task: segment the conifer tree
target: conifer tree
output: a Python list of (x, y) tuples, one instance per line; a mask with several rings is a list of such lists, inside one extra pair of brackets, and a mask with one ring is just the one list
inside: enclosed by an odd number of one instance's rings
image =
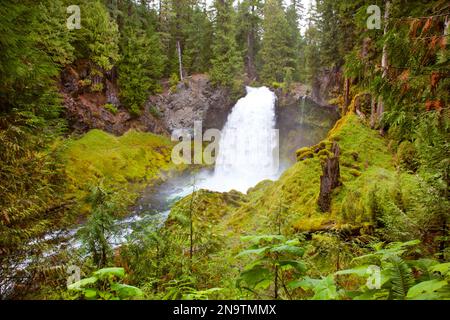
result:
[(146, 26), (139, 22), (139, 14), (135, 12), (130, 16), (126, 18), (120, 39), (121, 60), (118, 66), (118, 82), (120, 90), (121, 101), (133, 114), (138, 114), (142, 108), (149, 95), (160, 90), (159, 80), (163, 74), (165, 59), (162, 51), (161, 44), (158, 33), (154, 31), (152, 25)]
[(235, 91), (239, 90), (239, 83), (237, 80), (242, 72), (243, 66), (241, 55), (238, 51), (235, 36), (236, 38), (236, 31), (234, 23), (234, 13), (231, 0), (216, 0), (214, 3), (215, 12), (214, 27), (214, 37), (212, 49), (213, 57), (211, 61), (212, 66), (209, 72), (213, 83), (233, 88)]
[(80, 5), (80, 10), (82, 13), (82, 28), (74, 32), (75, 36), (75, 40), (74, 45), (76, 49), (77, 58), (82, 59), (88, 59), (91, 67), (89, 77), (92, 91), (103, 91), (103, 76), (106, 71), (110, 71), (119, 59), (119, 35), (117, 23), (111, 17), (106, 7), (98, 0), (91, 1), (83, 0)]
[(291, 47), (289, 31), (289, 25), (283, 7), (281, 0), (267, 0), (264, 7), (263, 36), (260, 55), (262, 65), (260, 74), (261, 78), (265, 83), (270, 84), (274, 82), (282, 82), (287, 68), (295, 68), (295, 50)]
[(212, 31), (212, 24), (209, 19), (206, 7), (202, 7), (199, 5), (195, 5), (193, 9), (191, 17), (184, 30), (184, 37), (185, 39), (184, 43), (183, 60), (184, 67), (188, 74), (191, 73), (201, 73), (205, 72), (209, 69), (211, 57), (211, 48), (213, 32)]
[(260, 0), (244, 0), (238, 5), (237, 20), (237, 40), (239, 49), (243, 54), (247, 76), (251, 79), (255, 79), (257, 75), (257, 53), (260, 48), (260, 42), (263, 2)]

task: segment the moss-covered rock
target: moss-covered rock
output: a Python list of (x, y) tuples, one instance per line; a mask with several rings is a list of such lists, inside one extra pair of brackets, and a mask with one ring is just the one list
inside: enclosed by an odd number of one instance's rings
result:
[[(80, 200), (88, 193), (90, 186), (101, 183), (106, 187), (126, 195), (130, 204), (134, 201), (138, 193), (144, 186), (156, 181), (162, 177), (163, 173), (175, 168), (171, 160), (172, 143), (168, 138), (150, 133), (139, 132), (131, 130), (122, 136), (117, 137), (97, 129), (90, 131), (78, 139), (72, 139), (68, 141), (64, 151), (63, 157), (66, 162), (66, 170), (68, 178), (68, 197), (74, 197)], [(85, 208), (83, 212), (89, 210)]]
[(312, 149), (313, 148), (306, 147), (302, 147), (304, 148), (301, 148), (296, 151), (296, 155), (297, 161), (302, 161), (309, 158), (313, 158), (314, 157), (314, 153)]

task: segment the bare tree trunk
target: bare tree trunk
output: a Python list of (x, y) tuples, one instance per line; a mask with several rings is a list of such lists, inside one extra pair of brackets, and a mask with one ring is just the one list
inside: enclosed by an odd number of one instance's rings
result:
[(373, 96), (372, 95), (371, 102), (371, 109), (370, 122), (370, 126), (373, 130), (375, 127), (376, 119), (377, 103), (376, 98)]
[(346, 114), (348, 110), (348, 106), (350, 105), (350, 78), (346, 78), (345, 80), (344, 91), (344, 104), (343, 115), (345, 115)]
[(275, 270), (274, 287), (274, 298), (275, 300), (278, 299), (278, 265), (275, 266)]
[[(382, 59), (381, 66), (383, 71), (382, 78), (384, 79), (387, 77), (388, 73), (388, 64), (387, 45), (385, 42), (383, 46)], [(390, 10), (391, 4), (390, 0), (387, 0), (386, 2), (384, 18), (384, 33), (385, 37), (388, 31), (388, 24), (390, 16)], [(378, 121), (380, 121), (383, 113), (384, 111), (384, 103), (382, 97), (380, 96), (379, 98), (377, 111), (377, 115)], [(384, 131), (381, 125), (380, 127), (380, 134), (384, 134)]]
[(340, 167), (339, 163), (340, 149), (338, 144), (334, 141), (331, 151), (333, 155), (331, 157), (327, 158), (322, 168), (324, 172), (320, 178), (320, 192), (318, 200), (318, 206), (322, 212), (327, 212), (330, 210), (331, 202), (331, 194), (334, 189), (341, 185), (340, 178)]
[(180, 41), (178, 39), (177, 44), (178, 57), (179, 63), (179, 69), (180, 77), (180, 81), (183, 81), (183, 74), (182, 57)]

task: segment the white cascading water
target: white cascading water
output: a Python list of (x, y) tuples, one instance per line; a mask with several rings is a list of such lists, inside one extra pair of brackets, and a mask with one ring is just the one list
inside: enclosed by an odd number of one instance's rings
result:
[(223, 192), (229, 191), (233, 189), (244, 192), (261, 181), (267, 179), (275, 179), (278, 173), (279, 159), (278, 132), (275, 128), (276, 122), (275, 107), (276, 95), (266, 87), (255, 88), (247, 87), (247, 95), (237, 102), (229, 116), (222, 132), (213, 176), (200, 184), (200, 188)]

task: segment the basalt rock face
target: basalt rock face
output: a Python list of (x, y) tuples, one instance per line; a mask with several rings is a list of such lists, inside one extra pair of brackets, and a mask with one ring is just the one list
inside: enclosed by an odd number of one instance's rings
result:
[(310, 96), (313, 101), (320, 105), (328, 105), (328, 101), (336, 96), (343, 91), (344, 84), (342, 71), (338, 68), (334, 68), (330, 69), (325, 69), (316, 75), (314, 79)]
[(62, 72), (60, 80), (60, 91), (63, 97), (67, 119), (71, 130), (80, 133), (86, 132), (92, 129), (100, 129), (117, 135), (121, 135), (130, 129), (134, 129), (161, 134), (170, 134), (173, 130), (183, 128), (192, 129), (195, 121), (202, 121), (203, 129), (214, 128), (221, 130), (234, 103), (231, 99), (226, 89), (213, 87), (206, 75), (195, 75), (188, 78), (177, 86), (176, 90), (169, 90), (167, 83), (163, 83), (163, 93), (156, 95), (150, 96), (139, 115), (133, 115), (120, 103), (119, 91), (115, 82), (116, 76), (113, 72), (104, 72), (100, 81), (103, 89), (93, 92), (86, 80), (90, 72), (90, 67), (88, 63), (79, 62), (75, 65), (68, 67)]
[[(127, 109), (121, 106), (118, 89), (115, 82), (116, 76), (113, 71), (103, 72), (100, 76), (96, 76), (93, 81), (89, 75), (92, 67), (89, 62), (83, 61), (79, 61), (75, 64), (67, 67), (62, 71), (59, 84), (60, 90), (64, 100), (65, 112), (69, 127), (73, 132), (83, 133), (93, 129), (100, 129), (110, 133), (120, 135), (133, 128), (143, 131), (147, 131), (159, 134), (167, 134), (167, 131), (162, 120), (157, 118), (150, 112), (150, 108), (147, 105), (139, 116), (132, 116)], [(99, 91), (93, 91), (91, 86), (94, 82), (101, 85)]]
[(231, 110), (235, 102), (230, 97), (228, 90), (210, 85), (207, 75), (193, 75), (177, 86), (176, 91), (151, 97), (150, 102), (163, 114), (162, 118), (167, 129), (170, 131), (177, 129), (193, 129), (195, 121), (201, 121), (203, 130), (211, 128), (222, 129)]
[(300, 148), (315, 145), (325, 138), (340, 116), (337, 107), (317, 104), (310, 96), (299, 96), (294, 94), (292, 97), (284, 97), (278, 101), (277, 108), (277, 126), (279, 130), (280, 140), (280, 156), (283, 162), (291, 163), (296, 160), (295, 151)]

